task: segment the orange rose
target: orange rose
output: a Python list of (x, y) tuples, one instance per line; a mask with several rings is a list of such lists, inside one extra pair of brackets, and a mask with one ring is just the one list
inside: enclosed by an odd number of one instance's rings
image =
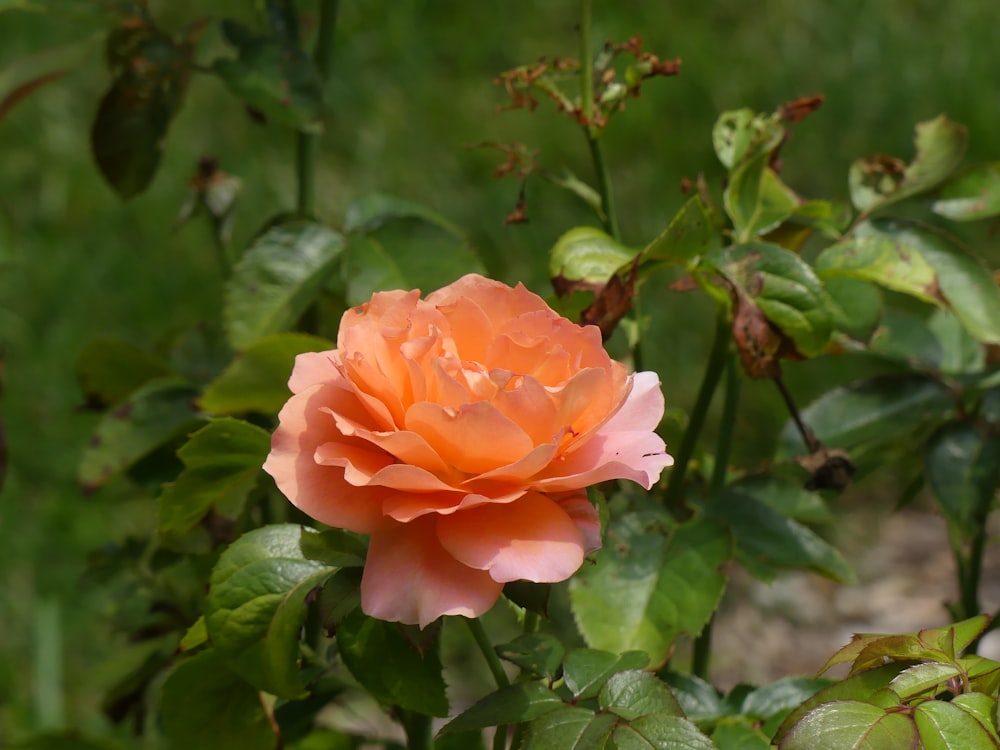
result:
[(520, 284), (515, 288), (470, 274), (420, 300), (419, 290), (376, 293), (369, 302), (343, 314), (336, 350), (298, 355), (289, 383), (293, 395), (281, 411), (265, 468), (292, 503), (323, 524), (372, 535), (361, 587), (362, 609), (372, 617), (424, 626), (445, 613), (476, 617), (490, 609), (508, 581), (556, 582), (569, 578), (601, 543), (597, 513), (586, 497), (585, 487), (611, 479), (630, 479), (649, 489), (672, 460), (655, 430), (665, 408), (656, 373), (632, 374), (605, 353), (597, 327), (581, 327), (561, 317)]

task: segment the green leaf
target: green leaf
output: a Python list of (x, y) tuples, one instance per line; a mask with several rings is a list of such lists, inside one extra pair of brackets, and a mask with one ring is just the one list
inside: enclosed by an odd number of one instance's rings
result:
[(890, 360), (904, 363), (913, 369), (935, 371), (939, 369), (943, 356), (942, 343), (931, 329), (926, 320), (910, 312), (889, 307), (871, 338), (868, 348), (871, 353)]
[[(875, 461), (891, 450), (910, 450), (914, 442), (951, 416), (955, 407), (955, 395), (937, 379), (922, 375), (905, 373), (879, 376), (828, 391), (801, 412), (802, 419), (819, 440), (829, 447), (848, 449), (856, 463), (865, 458)], [(788, 422), (779, 437), (779, 456), (786, 457), (802, 453), (805, 447), (795, 425)]]
[(890, 682), (889, 687), (905, 702), (929, 692), (931, 698), (938, 693), (941, 686), (949, 680), (961, 673), (960, 669), (957, 665), (938, 662), (925, 662), (905, 669)]
[(737, 297), (749, 299), (763, 312), (769, 322), (794, 342), (796, 349), (805, 356), (814, 356), (822, 352), (828, 342), (832, 331), (833, 313), (826, 291), (810, 266), (796, 254), (776, 245), (762, 242), (754, 242), (729, 247), (705, 257), (705, 262), (716, 268), (733, 286)]
[(923, 750), (994, 750), (1000, 746), (994, 733), (990, 732), (974, 715), (949, 702), (932, 700), (922, 703), (915, 708), (913, 714)]
[(785, 185), (769, 165), (770, 154), (765, 152), (744, 163), (733, 172), (723, 195), (724, 206), (734, 225), (736, 242), (745, 243), (776, 228), (784, 221), (794, 214), (802, 201), (792, 190)]
[(341, 280), (345, 285), (345, 301), (350, 306), (360, 305), (368, 301), (375, 292), (390, 289), (409, 289), (414, 287), (406, 277), (403, 270), (388, 252), (382, 243), (374, 237), (363, 235), (356, 235), (351, 237), (345, 250), (341, 270)]
[[(77, 730), (67, 730), (59, 732), (55, 731), (33, 734), (22, 740), (9, 745), (10, 750), (120, 750), (120, 746), (108, 738), (98, 737), (92, 737), (82, 734)], [(8, 8), (0, 7), (0, 12)]]
[(600, 229), (588, 226), (583, 226), (570, 229), (558, 238), (550, 252), (549, 263), (549, 273), (551, 280), (559, 279), (561, 283), (576, 282), (585, 285), (603, 285), (623, 266), (632, 260), (636, 255), (636, 251), (629, 249)]
[(657, 714), (683, 717), (683, 710), (668, 686), (651, 673), (639, 670), (630, 670), (616, 673), (609, 678), (599, 692), (598, 701), (601, 709), (610, 711), (627, 720), (631, 720), (649, 714)]
[(594, 712), (588, 709), (576, 706), (564, 706), (529, 723), (525, 735), (524, 750), (601, 750), (605, 748), (618, 722), (617, 718), (612, 714)]
[(840, 582), (854, 582), (854, 571), (838, 551), (808, 528), (781, 514), (759, 500), (744, 487), (731, 485), (708, 499), (701, 508), (703, 517), (725, 524), (731, 529), (736, 539), (736, 557), (753, 575), (769, 581), (776, 575), (774, 568), (806, 569)]
[(671, 671), (666, 674), (665, 680), (672, 690), (686, 717), (693, 721), (700, 726), (714, 721), (727, 713), (725, 702), (719, 692), (710, 684), (697, 676)]
[(997, 708), (997, 699), (991, 695), (979, 692), (963, 693), (954, 697), (951, 703), (965, 711), (975, 718), (990, 734), (994, 739), (998, 739), (997, 728), (995, 724)]
[(213, 414), (233, 414), (249, 412), (275, 414), (289, 398), (287, 383), (296, 357), (299, 353), (327, 351), (336, 348), (335, 344), (326, 339), (302, 333), (283, 333), (263, 337), (236, 356), (232, 362), (217, 378), (207, 385), (200, 401), (202, 408)]
[[(718, 605), (726, 583), (726, 575), (721, 569), (732, 553), (732, 540), (722, 527), (709, 521), (693, 520), (676, 527), (668, 537), (661, 519), (648, 515), (632, 514), (619, 517), (612, 523), (610, 533), (616, 544), (605, 546), (595, 557), (595, 564), (584, 568), (571, 580), (570, 591), (573, 614), (589, 646), (615, 652), (633, 649), (645, 650), (653, 663), (661, 663), (669, 653), (675, 639), (682, 634), (697, 636)], [(608, 612), (615, 612), (616, 616), (609, 619)]]
[(564, 648), (560, 642), (555, 636), (544, 633), (526, 633), (519, 636), (509, 643), (496, 647), (497, 652), (500, 657), (515, 664), (523, 669), (543, 677), (554, 679), (559, 673), (565, 652)]
[(605, 683), (612, 675), (629, 670), (642, 669), (649, 663), (649, 656), (644, 651), (629, 651), (619, 654), (592, 649), (575, 649), (567, 653), (563, 667), (566, 687), (572, 692), (575, 700), (585, 700), (597, 695)]
[(898, 663), (890, 663), (883, 666), (850, 676), (820, 690), (793, 710), (775, 732), (774, 740), (778, 741), (803, 717), (818, 706), (846, 700), (871, 702), (873, 696), (886, 689), (889, 683), (906, 665)]
[(857, 279), (845, 277), (828, 277), (820, 275), (830, 300), (834, 329), (840, 331), (857, 340), (864, 341), (869, 339), (882, 317), (883, 308), (881, 291), (874, 285)]
[(765, 735), (745, 721), (732, 719), (721, 722), (712, 734), (711, 738), (718, 750), (769, 750), (771, 743)]
[(889, 289), (906, 294), (926, 302), (936, 304), (940, 303), (935, 270), (920, 253), (914, 252), (903, 244), (899, 239), (884, 233), (855, 233), (821, 251), (814, 264), (815, 271), (824, 281), (845, 278), (849, 278), (872, 282)]
[(208, 650), (181, 661), (168, 675), (162, 686), (159, 708), (160, 724), (171, 748), (217, 748), (221, 750), (270, 750), (275, 747), (277, 741), (257, 690), (227, 668), (225, 662), (215, 650)]
[(807, 490), (798, 483), (794, 483), (777, 477), (765, 475), (758, 475), (740, 478), (729, 485), (733, 490), (749, 495), (783, 516), (807, 523), (825, 523), (835, 521), (835, 516), (818, 493)]
[(440, 730), (440, 734), (469, 731), (503, 724), (518, 723), (532, 720), (561, 709), (566, 705), (558, 695), (546, 687), (536, 682), (520, 682), (501, 689), (488, 695), (450, 721)]
[(159, 532), (166, 542), (178, 538), (193, 529), (213, 506), (223, 517), (234, 518), (241, 512), (247, 496), (253, 487), (261, 467), (270, 449), (270, 436), (268, 432), (247, 422), (230, 418), (222, 418), (211, 421), (192, 435), (177, 453), (186, 468), (175, 482), (166, 486), (159, 499)]
[(778, 746), (780, 750), (890, 750), (918, 749), (917, 729), (911, 717), (901, 713), (889, 713), (884, 709), (869, 703), (848, 700), (829, 703), (818, 707), (807, 714), (786, 734)]
[(366, 616), (358, 609), (342, 620), (337, 628), (337, 643), (341, 657), (349, 670), (373, 697), (386, 704), (432, 716), (446, 716), (449, 708), (436, 644), (422, 653), (406, 636), (398, 624), (385, 622)]
[(300, 543), (300, 548), (303, 556), (307, 559), (319, 562), (331, 567), (359, 567), (363, 565), (366, 556), (367, 546), (363, 538), (355, 534), (339, 529), (328, 529), (320, 532), (303, 534)]
[(335, 572), (325, 583), (319, 593), (317, 604), (321, 620), (328, 633), (333, 634), (344, 619), (360, 606), (360, 587), (363, 570), (359, 567), (346, 567)]
[(344, 219), (344, 231), (348, 233), (373, 233), (388, 223), (402, 219), (417, 219), (440, 229), (460, 240), (465, 240), (465, 233), (456, 225), (440, 214), (421, 203), (391, 195), (378, 193), (370, 193), (359, 197), (347, 207)]
[(689, 199), (672, 219), (668, 225), (642, 252), (644, 262), (649, 261), (684, 262), (717, 249), (721, 242), (721, 235), (701, 196), (696, 194)]
[(971, 373), (980, 373), (986, 366), (985, 348), (970, 334), (954, 314), (948, 310), (934, 309), (926, 322), (927, 327), (938, 340), (941, 352), (938, 368), (941, 372), (958, 374)]
[(944, 185), (931, 208), (935, 213), (956, 221), (969, 221), (997, 216), (1000, 212), (1000, 161), (975, 166), (957, 175)]
[(348, 209), (345, 228), (351, 235), (346, 250), (340, 278), (349, 305), (368, 301), (373, 292), (389, 289), (421, 289), (428, 292), (438, 288), (444, 280), (452, 280), (468, 273), (484, 273), (485, 269), (462, 231), (453, 224), (425, 206), (390, 196), (374, 194), (362, 198)]
[(970, 422), (953, 422), (942, 427), (931, 438), (926, 447), (926, 476), (937, 503), (948, 520), (967, 539), (982, 529), (992, 505), (1000, 477), (1000, 434), (985, 434)]
[(123, 400), (139, 387), (154, 378), (168, 375), (170, 371), (169, 365), (162, 359), (120, 340), (111, 338), (99, 338), (85, 344), (76, 361), (76, 371), (77, 379), (89, 402), (106, 406)]
[(855, 634), (850, 643), (837, 651), (826, 663), (820, 672), (824, 672), (838, 664), (854, 663), (850, 673), (854, 674), (884, 663), (885, 658), (910, 661), (921, 660), (951, 662), (983, 632), (988, 622), (987, 616), (980, 615), (955, 624), (937, 628), (930, 628), (907, 634)]
[(322, 82), (311, 60), (301, 48), (280, 39), (261, 37), (243, 41), (238, 48), (238, 59), (217, 59), (212, 68), (231, 92), (251, 107), (277, 123), (308, 133), (321, 132), (325, 106)]
[(712, 138), (714, 149), (721, 163), (728, 169), (732, 169), (745, 159), (749, 159), (760, 153), (770, 153), (780, 144), (785, 134), (785, 130), (778, 117), (772, 114), (755, 114), (752, 110), (744, 108), (739, 110), (723, 112), (719, 117), (713, 127)]
[(267, 526), (250, 532), (235, 541), (221, 556), (212, 573), (205, 608), (207, 630), (213, 646), (231, 669), (256, 687), (279, 697), (297, 698), (305, 694), (299, 671), (299, 635), (306, 616), (307, 599), (329, 576), (333, 569), (305, 558), (301, 551), (301, 536), (312, 532), (293, 524)]
[(617, 750), (717, 750), (712, 742), (690, 722), (683, 718), (658, 714), (654, 714), (640, 717), (629, 724), (618, 726), (614, 732), (613, 737)]
[(957, 661), (968, 677), (970, 689), (995, 696), (1000, 688), (1000, 662), (975, 655), (969, 655), (961, 658)]
[(985, 343), (1000, 343), (1000, 289), (989, 271), (950, 236), (929, 226), (883, 221), (863, 224), (858, 230), (860, 236), (887, 239), (897, 244), (901, 252), (913, 257), (920, 256), (936, 273), (936, 287), (920, 298), (951, 309), (969, 332), (977, 339)]
[(179, 378), (161, 377), (147, 382), (109, 412), (101, 419), (83, 453), (77, 475), (85, 489), (91, 490), (100, 486), (161, 446), (189, 432), (200, 424), (200, 416), (195, 404), (197, 389), (190, 383)]
[(833, 682), (829, 679), (789, 676), (753, 690), (743, 699), (740, 710), (741, 714), (753, 719), (764, 720), (769, 719), (783, 712), (793, 709), (812, 697), (819, 691), (830, 686)]
[(333, 272), (344, 246), (344, 239), (340, 234), (318, 223), (296, 221), (273, 227), (257, 238), (241, 258), (227, 287), (224, 316), (228, 337), (235, 350), (245, 350), (264, 336), (289, 329), (316, 298), (328, 276)]
[(852, 202), (860, 210), (871, 212), (933, 189), (946, 179), (960, 165), (966, 149), (967, 133), (965, 128), (942, 115), (934, 119), (916, 124), (916, 157), (905, 169), (898, 161), (879, 155), (857, 160), (849, 170), (849, 184)]
[(122, 199), (128, 199), (145, 190), (156, 174), (170, 123), (181, 107), (193, 66), (194, 39), (177, 44), (168, 36), (148, 24), (143, 23), (112, 30), (107, 43), (116, 47), (121, 56), (111, 62), (117, 70), (111, 86), (101, 99), (90, 133), (91, 150), (102, 174), (108, 183)]
[(179, 648), (181, 652), (191, 651), (206, 643), (208, 639), (207, 627), (205, 621), (204, 615), (202, 615), (190, 626), (181, 640)]

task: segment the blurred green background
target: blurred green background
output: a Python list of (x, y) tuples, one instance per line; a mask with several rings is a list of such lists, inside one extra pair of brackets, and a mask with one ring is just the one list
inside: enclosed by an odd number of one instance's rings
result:
[[(89, 126), (109, 80), (100, 49), (111, 18), (103, 6), (83, 0), (0, 0), (0, 99), (29, 78), (59, 67), (69, 71), (0, 118), (0, 342), (4, 358), (2, 416), (8, 443), (8, 470), (0, 501), (0, 737), (15, 739), (34, 729), (59, 726), (101, 727), (98, 706), (113, 646), (108, 624), (121, 603), (82, 577), (88, 551), (147, 523), (151, 515), (114, 488), (84, 497), (75, 479), (76, 460), (95, 418), (81, 411), (73, 365), (82, 345), (98, 336), (117, 336), (150, 350), (219, 315), (222, 277), (207, 226), (197, 222), (174, 228), (198, 158), (209, 154), (245, 185), (235, 217), (234, 244), (242, 248), (267, 218), (294, 205), (294, 138), (282, 128), (255, 123), (212, 74), (195, 74), (185, 106), (171, 128), (159, 173), (148, 192), (123, 204), (101, 180), (89, 152)], [(969, 127), (972, 162), (1000, 156), (1000, 57), (996, 44), (996, 0), (941, 3), (924, 0), (773, 0), (754, 4), (740, 0), (594, 1), (594, 43), (640, 34), (648, 51), (684, 61), (680, 77), (652, 80), (614, 121), (604, 140), (626, 242), (642, 246), (660, 231), (683, 201), (679, 183), (702, 172), (716, 188), (722, 172), (711, 150), (710, 129), (720, 111), (747, 106), (764, 112), (801, 95), (825, 94), (823, 107), (798, 126), (783, 152), (784, 180), (806, 197), (846, 197), (846, 172), (853, 158), (879, 151), (910, 159), (914, 123), (944, 113)], [(492, 275), (548, 294), (546, 253), (563, 230), (595, 221), (578, 199), (537, 181), (528, 185), (529, 224), (503, 226), (517, 199), (517, 182), (492, 178), (499, 152), (468, 147), (485, 141), (522, 142), (539, 149), (542, 164), (593, 179), (585, 142), (574, 123), (543, 101), (536, 112), (497, 112), (506, 95), (491, 82), (500, 71), (547, 56), (578, 56), (577, 1), (469, 3), (452, 0), (342, 1), (319, 178), (319, 216), (336, 226), (352, 198), (376, 190), (422, 201), (465, 229)], [(712, 325), (704, 298), (691, 294), (654, 297), (677, 323), (647, 340), (647, 365), (660, 372), (670, 406), (688, 410), (697, 387)], [(737, 458), (755, 461), (767, 456), (783, 418), (774, 389), (760, 383), (747, 386)], [(259, 28), (261, 19), (251, 2), (150, 2), (160, 26), (176, 33), (200, 18), (235, 17)], [(804, 399), (828, 380), (852, 375), (819, 361), (791, 368), (787, 380)], [(196, 59), (205, 65), (227, 51), (213, 22), (203, 35)], [(303, 0), (299, 10), (308, 29), (315, 18), (315, 3)]]

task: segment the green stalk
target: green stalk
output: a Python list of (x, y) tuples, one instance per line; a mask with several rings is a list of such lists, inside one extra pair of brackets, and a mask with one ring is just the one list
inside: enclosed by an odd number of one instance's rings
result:
[(397, 714), (407, 736), (407, 750), (431, 750), (433, 745), (431, 717), (420, 713), (398, 709)]
[[(297, 140), (297, 212), (303, 216), (314, 216), (316, 204), (316, 170), (319, 154), (320, 134), (299, 132)], [(339, 0), (321, 0), (319, 24), (314, 55), (314, 63), (321, 80), (325, 83), (328, 79), (332, 70), (333, 48)]]
[[(740, 392), (740, 379), (735, 360), (731, 355), (726, 363), (725, 397), (715, 459), (715, 463), (710, 488), (713, 494), (722, 490), (725, 485), (728, 465), (732, 447), (734, 427)], [(715, 618), (714, 614), (693, 643), (692, 664), (692, 675), (708, 680), (710, 665), (712, 634)]]
[(724, 313), (720, 310), (717, 320), (714, 340), (704, 376), (683, 439), (676, 455), (674, 465), (671, 470), (665, 495), (665, 504), (677, 517), (684, 516), (683, 487), (686, 473), (715, 392), (728, 358), (730, 339), (729, 325)]
[[(510, 685), (509, 679), (479, 618), (464, 618), (471, 633), (480, 651), (486, 660), (498, 688), (504, 688)], [(493, 750), (503, 750), (507, 743), (507, 725), (497, 726), (493, 742)]]
[(621, 242), (621, 237), (609, 174), (599, 143), (599, 130), (591, 125), (594, 115), (593, 76), (593, 59), (591, 45), (591, 0), (581, 0), (580, 27), (580, 39), (581, 43), (580, 56), (580, 74), (581, 102), (585, 122), (584, 129), (598, 183), (598, 191), (601, 197), (604, 214), (602, 219), (605, 231), (615, 239)]
[(538, 613), (531, 611), (526, 611), (525, 614), (523, 628), (524, 633), (528, 634), (538, 632), (540, 625), (540, 616)]
[(471, 633), (480, 651), (483, 655), (487, 663), (498, 688), (503, 688), (509, 686), (510, 682), (504, 669), (479, 618), (464, 618)]

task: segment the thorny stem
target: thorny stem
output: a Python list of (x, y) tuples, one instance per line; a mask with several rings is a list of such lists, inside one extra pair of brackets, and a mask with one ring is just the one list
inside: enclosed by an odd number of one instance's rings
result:
[[(725, 486), (740, 392), (740, 376), (734, 359), (731, 355), (727, 360), (723, 411), (716, 451), (714, 467), (710, 487), (712, 493), (719, 491)], [(711, 653), (712, 633), (715, 617), (713, 613), (712, 618), (707, 622), (701, 634), (694, 640), (692, 658), (692, 675), (708, 680)]]
[(683, 497), (685, 476), (710, 405), (728, 358), (731, 335), (728, 322), (724, 313), (720, 310), (717, 319), (715, 336), (706, 369), (696, 401), (690, 416), (689, 422), (671, 470), (665, 495), (665, 505), (676, 517), (684, 516), (684, 505)]
[[(316, 206), (316, 169), (318, 160), (320, 134), (299, 132), (297, 142), (297, 180), (298, 184), (297, 211), (301, 216), (314, 216)], [(314, 56), (314, 63), (321, 80), (325, 83), (331, 74), (333, 57), (333, 42), (335, 34), (339, 0), (321, 0), (319, 25)]]
[(813, 453), (820, 449), (822, 445), (815, 437), (802, 420), (797, 407), (790, 393), (779, 376), (775, 376), (773, 380), (784, 400), (791, 416), (798, 429), (809, 452)]

